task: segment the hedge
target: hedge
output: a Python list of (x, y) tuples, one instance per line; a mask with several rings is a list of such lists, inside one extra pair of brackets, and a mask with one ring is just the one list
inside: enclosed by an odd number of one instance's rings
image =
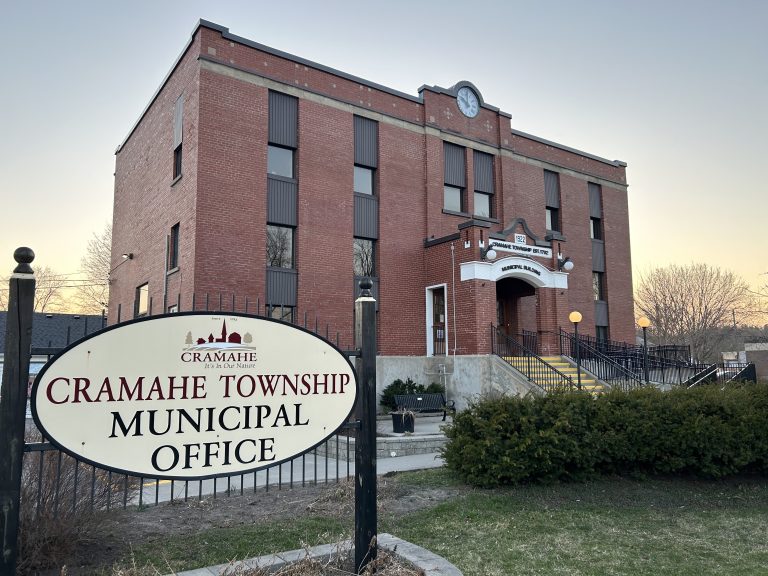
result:
[(449, 441), (442, 451), (446, 464), (467, 483), (487, 487), (533, 481), (580, 480), (602, 474), (676, 474), (715, 478), (740, 473), (768, 473), (768, 384), (752, 385), (722, 390), (714, 386), (662, 392), (654, 388), (644, 388), (627, 392), (615, 390), (596, 397), (577, 392), (554, 394), (541, 397), (508, 397), (480, 400), (455, 416), (452, 426), (445, 430)]

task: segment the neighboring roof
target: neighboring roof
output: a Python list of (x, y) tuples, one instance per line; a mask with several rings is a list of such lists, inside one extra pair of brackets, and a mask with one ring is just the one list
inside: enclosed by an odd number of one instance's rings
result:
[[(32, 348), (62, 348), (102, 328), (106, 320), (100, 315), (50, 314), (44, 313), (33, 313)], [(5, 350), (6, 324), (7, 311), (0, 311), (0, 355), (4, 354)]]

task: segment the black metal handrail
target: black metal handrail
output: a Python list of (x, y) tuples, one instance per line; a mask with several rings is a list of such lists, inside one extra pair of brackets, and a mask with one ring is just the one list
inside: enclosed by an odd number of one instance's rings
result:
[[(635, 365), (628, 366), (613, 359), (596, 349), (589, 340), (579, 337), (579, 356), (581, 367), (612, 387), (627, 390), (643, 386), (642, 374), (643, 368), (641, 363), (639, 373)], [(576, 340), (573, 334), (569, 334), (561, 329), (559, 335), (560, 350), (561, 354), (572, 358), (576, 357), (574, 352), (576, 344)]]
[(683, 385), (689, 388), (702, 384), (713, 384), (715, 383), (723, 385), (732, 382), (756, 382), (756, 369), (754, 363), (740, 363), (728, 362), (726, 363), (716, 363), (708, 365), (703, 369), (687, 381)]
[[(501, 358), (508, 364), (526, 377), (531, 382), (547, 392), (562, 390), (575, 390), (577, 386), (571, 377), (561, 372), (541, 358), (532, 350), (513, 338), (504, 334), (498, 327), (491, 325), (492, 352)], [(523, 362), (512, 362), (513, 357), (524, 358)]]

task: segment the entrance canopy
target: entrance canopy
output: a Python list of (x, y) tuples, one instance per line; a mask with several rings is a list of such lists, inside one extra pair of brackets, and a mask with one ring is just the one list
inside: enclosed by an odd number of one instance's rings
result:
[(568, 289), (567, 273), (552, 271), (532, 259), (520, 257), (508, 257), (499, 259), (493, 262), (482, 262), (476, 261), (463, 263), (460, 268), (461, 280), (483, 280), (496, 281), (509, 277), (522, 279), (539, 288), (553, 288)]

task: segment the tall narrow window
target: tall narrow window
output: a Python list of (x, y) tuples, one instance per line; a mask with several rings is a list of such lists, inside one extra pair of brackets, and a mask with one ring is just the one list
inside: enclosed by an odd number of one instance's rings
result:
[(180, 224), (178, 223), (171, 227), (168, 245), (168, 258), (167, 269), (172, 270), (178, 267), (179, 259), (179, 240)]
[(173, 179), (181, 178), (182, 173), (182, 153), (183, 131), (183, 109), (184, 99), (182, 94), (176, 101), (174, 113), (174, 131), (173, 154)]
[(142, 317), (148, 315), (149, 306), (148, 283), (144, 283), (136, 288), (135, 297), (135, 317)]
[(374, 172), (371, 168), (359, 166), (354, 166), (354, 184), (353, 182), (354, 192), (362, 194), (372, 195), (374, 191)]
[(444, 141), (444, 210), (452, 212), (465, 212), (466, 208), (465, 193), (466, 185), (465, 148)]
[(288, 227), (272, 225), (267, 225), (267, 253), (266, 258), (267, 266), (275, 268), (294, 268), (294, 247), (293, 236), (294, 232), (292, 228)]
[(545, 199), (546, 213), (546, 231), (561, 232), (560, 205), (560, 197), (559, 174), (555, 172), (544, 170)]
[(287, 178), (294, 178), (294, 151), (291, 149), (272, 145), (268, 145), (268, 166), (267, 170), (269, 175), (281, 176)]
[(592, 279), (593, 281), (593, 295), (595, 301), (604, 301), (605, 299), (604, 272), (595, 272), (594, 270)]
[(473, 151), (474, 188), (473, 211), (475, 216), (489, 218), (494, 217), (493, 197), (494, 193), (493, 166), (493, 156), (479, 151)]
[(376, 276), (375, 254), (375, 242), (372, 240), (358, 238), (354, 238), (353, 243), (353, 255), (354, 275), (361, 277), (372, 277)]
[(591, 217), (590, 220), (590, 235), (591, 239), (596, 240), (603, 240), (603, 236), (601, 218)]

